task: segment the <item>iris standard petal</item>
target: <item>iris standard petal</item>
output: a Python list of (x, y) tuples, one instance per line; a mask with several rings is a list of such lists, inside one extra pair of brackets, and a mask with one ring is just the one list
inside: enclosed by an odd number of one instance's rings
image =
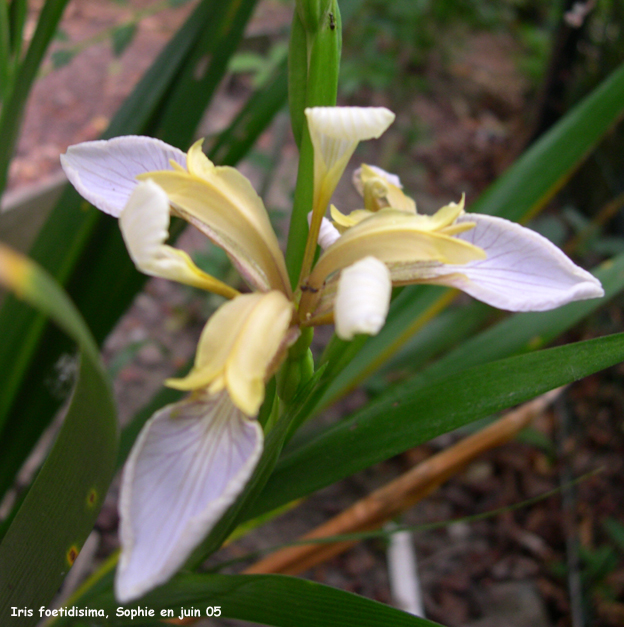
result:
[(237, 295), (238, 291), (205, 273), (195, 266), (188, 254), (165, 244), (169, 236), (170, 215), (168, 198), (165, 192), (149, 179), (137, 184), (119, 218), (119, 225), (130, 256), (138, 269), (146, 274), (176, 281), (213, 292), (231, 298)]
[(438, 276), (431, 282), (455, 287), (486, 303), (498, 308), (513, 311), (540, 311), (552, 309), (573, 301), (600, 297), (605, 295), (600, 282), (589, 273), (576, 265), (558, 248), (548, 240), (534, 231), (498, 217), (476, 214), (465, 214), (458, 218), (457, 223), (472, 222), (476, 226), (455, 237), (483, 249), (487, 255), (486, 259), (472, 261), (460, 266), (447, 265), (433, 269)]
[(305, 110), (310, 135), (314, 149), (314, 212), (324, 210), (352, 154), (360, 141), (377, 138), (386, 130), (395, 119), (395, 115), (384, 107), (313, 107)]
[(203, 395), (164, 407), (147, 422), (132, 450), (124, 470), (120, 500), (120, 536), (122, 549), (115, 581), (116, 598), (121, 602), (134, 600), (155, 587), (166, 582), (184, 563), (192, 551), (210, 531), (244, 488), (260, 457), (263, 445), (263, 431), (256, 421), (248, 418), (234, 406), (226, 392), (212, 397)]
[(376, 335), (384, 325), (389, 308), (392, 286), (390, 273), (385, 264), (374, 257), (369, 256), (342, 270), (338, 283), (337, 292), (334, 307), (334, 320), (337, 334), (341, 339), (350, 340), (357, 334)]
[(106, 213), (118, 217), (137, 184), (136, 176), (149, 171), (173, 169), (170, 160), (184, 167), (187, 154), (157, 139), (138, 136), (124, 136), (111, 139), (86, 142), (69, 147), (66, 153), (60, 157), (62, 166), (69, 180), (80, 194), (94, 206)]
[(255, 288), (262, 291), (277, 289), (290, 296), (291, 290), (283, 256), (262, 201), (246, 178), (231, 167), (216, 167), (201, 153), (201, 143), (197, 142), (188, 152), (188, 171), (167, 171), (151, 172), (138, 178), (143, 179), (149, 178), (163, 188), (176, 211), (218, 245), (225, 250), (243, 277)]
[(214, 392), (226, 388), (236, 406), (249, 416), (256, 415), (264, 399), (264, 383), (272, 373), (275, 362), (287, 347), (289, 341), (297, 339), (289, 336), (288, 332), (293, 314), (293, 305), (280, 291), (242, 295), (222, 305), (207, 323), (201, 335), (194, 367), (186, 378), (167, 380), (167, 386), (182, 390), (193, 390), (207, 387)]

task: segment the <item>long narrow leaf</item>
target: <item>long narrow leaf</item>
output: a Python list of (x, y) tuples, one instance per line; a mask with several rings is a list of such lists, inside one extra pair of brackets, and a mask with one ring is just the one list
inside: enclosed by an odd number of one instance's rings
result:
[[(49, 603), (80, 550), (94, 523), (113, 475), (117, 443), (116, 413), (110, 386), (95, 343), (80, 315), (71, 302), (50, 276), (30, 261), (0, 246), (0, 283), (13, 290), (28, 303), (50, 316), (78, 344), (80, 351), (78, 377), (63, 426), (53, 447), (30, 490), (13, 520), (0, 546), (0, 615), (10, 617), (12, 607), (38, 607)], [(12, 618), (10, 623), (25, 627), (38, 623), (39, 616)]]
[(624, 360), (624, 333), (523, 355), (474, 367), (426, 386), (412, 386), (410, 381), (383, 395), (363, 409), (289, 454), (284, 456), (250, 514), (256, 516), (309, 493), (449, 431), (527, 400), (561, 385), (567, 384)]
[[(349, 626), (366, 627), (435, 627), (436, 623), (416, 617), (383, 604), (363, 597), (314, 582), (281, 575), (187, 575), (178, 577), (156, 593), (150, 594), (142, 600), (141, 605), (154, 609), (157, 616), (162, 609), (175, 608), (171, 616), (180, 617), (180, 607), (198, 609), (203, 617), (207, 617), (206, 608), (220, 606), (220, 616), (280, 627), (343, 627)], [(103, 609), (110, 619), (106, 624), (117, 625), (154, 625), (154, 619), (138, 617), (114, 618), (117, 604), (110, 594), (94, 598), (91, 608)]]
[(44, 5), (39, 16), (36, 29), (23, 62), (14, 78), (13, 87), (8, 100), (2, 108), (0, 115), (0, 195), (4, 189), (9, 165), (13, 154), (25, 108), (26, 101), (44, 55), (55, 32), (68, 0), (47, 0)]

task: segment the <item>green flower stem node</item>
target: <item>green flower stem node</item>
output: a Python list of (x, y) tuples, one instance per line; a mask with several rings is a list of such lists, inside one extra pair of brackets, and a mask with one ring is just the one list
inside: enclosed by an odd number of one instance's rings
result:
[(312, 353), (309, 347), (313, 337), (313, 330), (310, 328), (304, 328), (297, 342), (290, 348), (288, 357), (277, 376), (277, 389), (280, 399), (287, 405), (290, 403), (299, 389), (308, 383), (314, 373), (314, 361)]

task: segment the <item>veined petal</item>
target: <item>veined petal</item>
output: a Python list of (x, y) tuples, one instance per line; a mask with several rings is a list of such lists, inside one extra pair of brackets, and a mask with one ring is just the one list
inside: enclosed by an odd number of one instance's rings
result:
[(124, 470), (120, 501), (120, 535), (122, 550), (115, 580), (115, 593), (119, 602), (134, 600), (153, 588), (166, 582), (184, 563), (192, 551), (205, 537), (239, 495), (252, 474), (262, 452), (263, 431), (256, 421), (248, 418), (233, 405), (228, 395), (224, 393), (216, 396), (201, 395), (163, 408), (147, 422), (132, 450)]
[(187, 163), (188, 171), (165, 171), (151, 172), (138, 178), (145, 179), (149, 178), (163, 188), (177, 213), (195, 226), (226, 251), (241, 274), (252, 286), (262, 291), (277, 289), (290, 296), (291, 290), (283, 256), (263, 203), (247, 179), (235, 169), (228, 167), (216, 167), (201, 153), (201, 142), (197, 142), (189, 151)]
[(220, 294), (228, 298), (233, 298), (239, 292), (202, 271), (195, 265), (187, 254), (164, 243), (168, 238), (170, 218), (168, 197), (164, 191), (150, 179), (137, 184), (119, 218), (119, 223), (122, 234), (130, 255), (137, 268), (142, 272), (149, 275), (173, 280)]
[(292, 303), (279, 290), (262, 294), (258, 293), (241, 295), (220, 307), (207, 323), (201, 335), (194, 367), (184, 379), (173, 379), (166, 382), (169, 387), (182, 390), (194, 390), (209, 387), (214, 392), (226, 388), (234, 404), (247, 415), (256, 415), (264, 399), (264, 383), (277, 366), (277, 363), (287, 347), (288, 331), (293, 313)]
[(430, 282), (456, 287), (477, 299), (498, 308), (513, 311), (540, 311), (552, 309), (573, 301), (600, 297), (605, 295), (600, 282), (589, 273), (577, 266), (557, 247), (536, 232), (501, 218), (477, 214), (466, 214), (458, 218), (458, 223), (473, 222), (476, 226), (472, 229), (460, 234), (457, 238), (484, 249), (487, 255), (486, 260), (476, 260), (460, 266), (441, 266), (434, 269), (438, 276)]
[(382, 209), (349, 229), (330, 247), (320, 257), (310, 276), (308, 283), (312, 288), (319, 288), (329, 275), (367, 256), (372, 256), (387, 264), (411, 264), (423, 262), (438, 262), (446, 264), (462, 264), (485, 258), (485, 254), (481, 248), (461, 239), (431, 230), (444, 222), (433, 216), (416, 215), (390, 209)]
[(324, 211), (343, 172), (359, 141), (377, 138), (388, 128), (396, 117), (392, 112), (382, 107), (314, 107), (305, 109), (311, 140), (314, 148), (314, 211)]
[(186, 165), (186, 154), (179, 150), (157, 139), (138, 136), (125, 136), (111, 139), (86, 142), (69, 147), (66, 153), (60, 157), (62, 166), (69, 180), (80, 194), (94, 206), (106, 213), (118, 217), (137, 184), (136, 176), (149, 171), (172, 169), (171, 161), (181, 166)]
[(390, 273), (385, 264), (374, 257), (369, 256), (342, 270), (338, 283), (338, 287), (334, 307), (334, 317), (336, 333), (341, 339), (350, 340), (357, 334), (376, 335), (385, 323), (389, 307), (392, 287)]

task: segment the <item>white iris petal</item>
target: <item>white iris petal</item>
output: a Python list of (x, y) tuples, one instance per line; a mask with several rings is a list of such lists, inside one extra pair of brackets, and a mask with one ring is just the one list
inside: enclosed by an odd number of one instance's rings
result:
[(218, 293), (230, 298), (236, 295), (237, 291), (201, 271), (192, 261), (187, 253), (165, 244), (169, 235), (170, 213), (168, 195), (150, 179), (137, 184), (119, 218), (119, 225), (130, 256), (139, 271), (149, 275), (172, 280)]
[(263, 431), (256, 421), (248, 418), (233, 405), (226, 392), (217, 395), (197, 397), (164, 407), (147, 422), (134, 446), (124, 470), (120, 501), (120, 534), (122, 550), (115, 582), (116, 597), (121, 603), (134, 600), (153, 588), (166, 582), (185, 562), (195, 547), (199, 544), (234, 501), (249, 479), (261, 455), (263, 444)]
[(335, 303), (334, 317), (337, 335), (342, 339), (350, 340), (357, 334), (376, 335), (383, 326), (388, 312), (392, 287), (390, 273), (385, 264), (374, 257), (369, 256), (342, 270), (339, 280)]

